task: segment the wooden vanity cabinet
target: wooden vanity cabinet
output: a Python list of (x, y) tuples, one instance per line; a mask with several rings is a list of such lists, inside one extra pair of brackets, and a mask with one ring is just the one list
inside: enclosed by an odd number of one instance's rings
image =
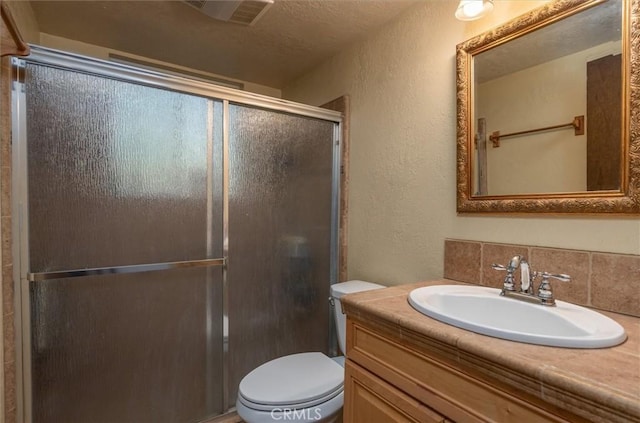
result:
[(426, 344), (380, 322), (365, 322), (348, 315), (347, 326), (347, 348), (344, 418), (345, 423), (424, 422), (497, 422), (502, 423), (581, 422), (585, 420), (549, 404), (524, 399), (525, 394), (473, 373), (459, 369), (455, 364), (455, 358), (448, 359), (445, 344), (439, 348), (436, 341), (432, 341), (431, 349)]
[(344, 422), (403, 423), (443, 423), (447, 421), (444, 417), (428, 407), (349, 360), (345, 364), (345, 397)]

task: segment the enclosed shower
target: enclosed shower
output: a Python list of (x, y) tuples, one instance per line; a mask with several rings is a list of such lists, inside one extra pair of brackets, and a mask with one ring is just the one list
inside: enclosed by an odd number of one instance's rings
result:
[(14, 59), (13, 112), (13, 232), (18, 321), (18, 370), (19, 410), (25, 422), (159, 423), (198, 422), (226, 412), (234, 406), (239, 380), (250, 370), (277, 356), (304, 351), (330, 351), (332, 343), (328, 297), (330, 284), (336, 282), (341, 118), (338, 113), (97, 60), (36, 48), (30, 58)]

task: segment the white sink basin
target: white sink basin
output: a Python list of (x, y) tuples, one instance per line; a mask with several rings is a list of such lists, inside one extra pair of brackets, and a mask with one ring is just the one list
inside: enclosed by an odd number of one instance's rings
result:
[(500, 295), (500, 290), (486, 287), (457, 285), (434, 285), (413, 290), (409, 295), (409, 303), (419, 312), (442, 322), (478, 333), (508, 340), (550, 346), (576, 348), (599, 348), (615, 346), (626, 340), (625, 330), (618, 323), (604, 315), (583, 307), (556, 300), (556, 307), (551, 307), (529, 303)]

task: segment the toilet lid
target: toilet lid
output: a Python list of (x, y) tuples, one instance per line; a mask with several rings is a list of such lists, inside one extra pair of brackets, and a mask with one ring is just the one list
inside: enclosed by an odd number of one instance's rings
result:
[(310, 352), (290, 355), (278, 358), (264, 364), (255, 369), (242, 379), (239, 388), (240, 395), (245, 399), (253, 403), (270, 406), (285, 405), (293, 405), (313, 402), (326, 397), (337, 391), (341, 391), (344, 380), (344, 369), (332, 359), (319, 352)]

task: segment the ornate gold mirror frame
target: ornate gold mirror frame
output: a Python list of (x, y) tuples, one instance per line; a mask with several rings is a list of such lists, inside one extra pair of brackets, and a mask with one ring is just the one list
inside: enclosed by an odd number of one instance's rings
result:
[(462, 213), (553, 213), (594, 214), (598, 213), (621, 214), (640, 214), (640, 0), (609, 0), (623, 2), (623, 31), (622, 42), (623, 64), (623, 103), (622, 107), (623, 123), (622, 169), (621, 190), (547, 194), (525, 194), (498, 196), (473, 196), (472, 191), (472, 157), (474, 142), (474, 118), (472, 108), (473, 56), (486, 50), (601, 3), (607, 0), (557, 0), (458, 45), (456, 57), (457, 67), (457, 212)]

